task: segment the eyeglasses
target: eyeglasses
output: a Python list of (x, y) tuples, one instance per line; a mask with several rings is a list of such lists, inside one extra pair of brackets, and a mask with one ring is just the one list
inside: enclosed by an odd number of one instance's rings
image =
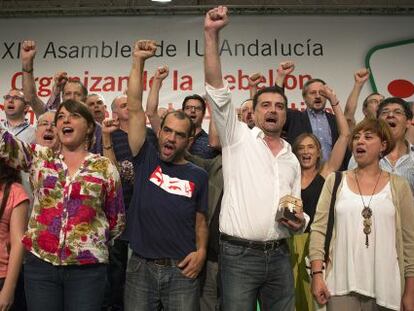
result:
[(380, 111), (380, 116), (387, 116), (391, 114), (391, 113), (396, 116), (404, 116), (406, 115), (404, 110), (400, 109), (396, 109), (392, 110), (388, 109), (384, 109)]
[(24, 102), (24, 97), (19, 96), (15, 95), (15, 96), (10, 95), (7, 95), (3, 96), (4, 100), (8, 101), (9, 100), (13, 101), (18, 100), (20, 100)]
[(184, 108), (185, 111), (190, 111), (194, 110), (198, 112), (201, 112), (203, 110), (202, 106), (194, 106), (186, 105)]
[(41, 121), (37, 123), (37, 127), (54, 127), (56, 126), (54, 122), (50, 122), (46, 120), (42, 120), (44, 121)]

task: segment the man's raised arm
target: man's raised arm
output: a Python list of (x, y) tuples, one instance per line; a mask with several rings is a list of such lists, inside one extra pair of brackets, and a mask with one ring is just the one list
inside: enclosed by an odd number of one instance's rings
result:
[(24, 40), (21, 45), (20, 55), (22, 63), (22, 81), (24, 97), (35, 113), (36, 117), (38, 117), (46, 111), (45, 105), (41, 99), (37, 95), (37, 91), (36, 89), (33, 71), (34, 69), (34, 60), (36, 53), (36, 46), (35, 41)]
[(224, 86), (223, 83), (220, 59), (218, 50), (219, 36), (219, 31), (227, 25), (228, 21), (227, 8), (222, 6), (220, 6), (207, 12), (204, 23), (205, 45), (204, 70), (205, 70), (205, 82), (210, 85), (214, 88), (221, 88)]
[(135, 43), (134, 47), (132, 65), (129, 77), (127, 95), (127, 103), (129, 115), (129, 121), (128, 140), (131, 151), (134, 157), (138, 154), (145, 140), (146, 134), (146, 117), (142, 105), (142, 101), (143, 87), (142, 83), (143, 71), (145, 60), (153, 56), (156, 50), (156, 42), (151, 40), (140, 40)]
[(350, 128), (353, 129), (356, 123), (355, 117), (355, 113), (358, 105), (358, 100), (362, 89), (364, 85), (369, 78), (369, 69), (363, 68), (357, 71), (354, 75), (354, 85), (348, 97), (345, 108), (344, 113)]
[(161, 120), (160, 116), (158, 114), (159, 99), (160, 89), (161, 89), (163, 80), (168, 76), (169, 72), (168, 65), (161, 66), (163, 67), (158, 67), (155, 73), (148, 97), (147, 98), (146, 110), (146, 114), (150, 122), (152, 129), (156, 134), (160, 128)]

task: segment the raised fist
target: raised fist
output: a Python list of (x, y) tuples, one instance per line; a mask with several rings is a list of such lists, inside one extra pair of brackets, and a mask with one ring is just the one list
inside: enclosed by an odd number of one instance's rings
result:
[(119, 129), (119, 122), (120, 121), (109, 118), (105, 118), (102, 122), (102, 132), (105, 133), (109, 134), (113, 132), (118, 129)]
[(23, 70), (28, 71), (32, 70), (32, 63), (36, 53), (36, 45), (35, 41), (30, 40), (26, 40), (22, 42), (20, 52), (20, 58), (21, 56)]
[(228, 10), (227, 7), (223, 6), (219, 6), (217, 7), (212, 9), (207, 12), (205, 18), (204, 27), (206, 31), (215, 31), (217, 32), (223, 28), (227, 25), (229, 21), (228, 14), (227, 15)]
[(155, 53), (157, 48), (156, 43), (154, 40), (140, 40), (136, 42), (135, 42), (133, 54), (133, 57), (138, 59), (142, 59), (144, 60), (154, 56)]
[(360, 83), (362, 84), (366, 82), (368, 80), (370, 72), (369, 73), (369, 69), (365, 68), (361, 68), (363, 69), (359, 69), (354, 75), (354, 78), (356, 83)]
[(295, 67), (295, 65), (293, 61), (286, 61), (280, 63), (277, 69), (277, 73), (282, 76), (285, 76), (292, 73), (294, 71)]
[(255, 73), (249, 77), (248, 81), (249, 87), (257, 87), (260, 82), (262, 82), (264, 77), (263, 76), (261, 73)]
[(339, 102), (334, 91), (328, 86), (327, 85), (323, 85), (319, 91), (322, 96), (328, 99), (333, 106), (337, 105)]
[(54, 82), (56, 86), (62, 88), (65, 83), (67, 82), (68, 78), (67, 73), (65, 72), (56, 72), (54, 76)]
[(169, 69), (167, 65), (163, 65), (165, 66), (158, 67), (155, 73), (154, 77), (159, 80), (162, 81), (167, 77), (169, 73)]

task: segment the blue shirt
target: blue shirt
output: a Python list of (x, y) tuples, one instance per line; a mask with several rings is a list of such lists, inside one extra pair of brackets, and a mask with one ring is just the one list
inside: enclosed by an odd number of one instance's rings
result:
[(319, 111), (315, 111), (311, 109), (307, 109), (308, 116), (311, 124), (312, 129), (312, 133), (318, 138), (321, 144), (322, 150), (323, 161), (327, 161), (332, 150), (332, 136), (331, 131), (328, 120), (326, 114), (323, 110)]
[(179, 260), (196, 250), (195, 227), (196, 212), (207, 213), (208, 175), (205, 171), (189, 162), (181, 165), (174, 164), (162, 161), (156, 148), (146, 140), (140, 151), (133, 160), (135, 176), (133, 196), (128, 210), (126, 236), (133, 251), (144, 258), (169, 258)]
[(189, 150), (190, 153), (194, 155), (200, 156), (202, 158), (207, 159), (211, 159), (216, 157), (220, 152), (217, 150), (209, 146), (208, 135), (203, 129), (194, 137), (194, 141)]
[[(134, 176), (133, 160), (133, 156), (130, 149), (128, 139), (128, 133), (120, 129), (118, 129), (111, 133), (111, 139), (116, 160), (117, 160), (122, 184), (123, 194), (125, 209), (128, 209), (133, 192)], [(157, 144), (157, 139), (154, 132), (151, 128), (147, 128), (147, 138), (155, 147)]]

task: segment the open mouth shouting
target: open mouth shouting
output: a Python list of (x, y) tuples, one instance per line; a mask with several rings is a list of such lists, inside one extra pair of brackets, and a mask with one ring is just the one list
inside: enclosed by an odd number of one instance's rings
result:
[(390, 119), (385, 121), (387, 122), (387, 123), (390, 127), (391, 128), (395, 128), (397, 126), (397, 122), (394, 120)]
[(269, 115), (271, 116), (267, 116), (265, 119), (265, 122), (268, 123), (276, 125), (277, 123), (277, 117), (272, 115)]
[(50, 141), (54, 140), (55, 136), (52, 132), (48, 132), (48, 131), (44, 133), (42, 137), (44, 141), (45, 140), (46, 141)]
[(359, 146), (357, 147), (356, 147), (355, 151), (355, 155), (353, 156), (358, 157), (365, 155), (367, 151), (366, 152), (366, 148)]
[(306, 155), (302, 155), (301, 158), (301, 162), (305, 164), (309, 163), (310, 161), (311, 163), (312, 157), (312, 156), (307, 154)]
[(161, 148), (161, 152), (164, 158), (168, 158), (172, 156), (174, 153), (176, 149), (174, 144), (170, 143), (171, 142), (167, 142), (163, 144)]
[(67, 127), (63, 127), (62, 130), (62, 132), (64, 136), (68, 136), (74, 132), (74, 129), (71, 127), (65, 126)]

